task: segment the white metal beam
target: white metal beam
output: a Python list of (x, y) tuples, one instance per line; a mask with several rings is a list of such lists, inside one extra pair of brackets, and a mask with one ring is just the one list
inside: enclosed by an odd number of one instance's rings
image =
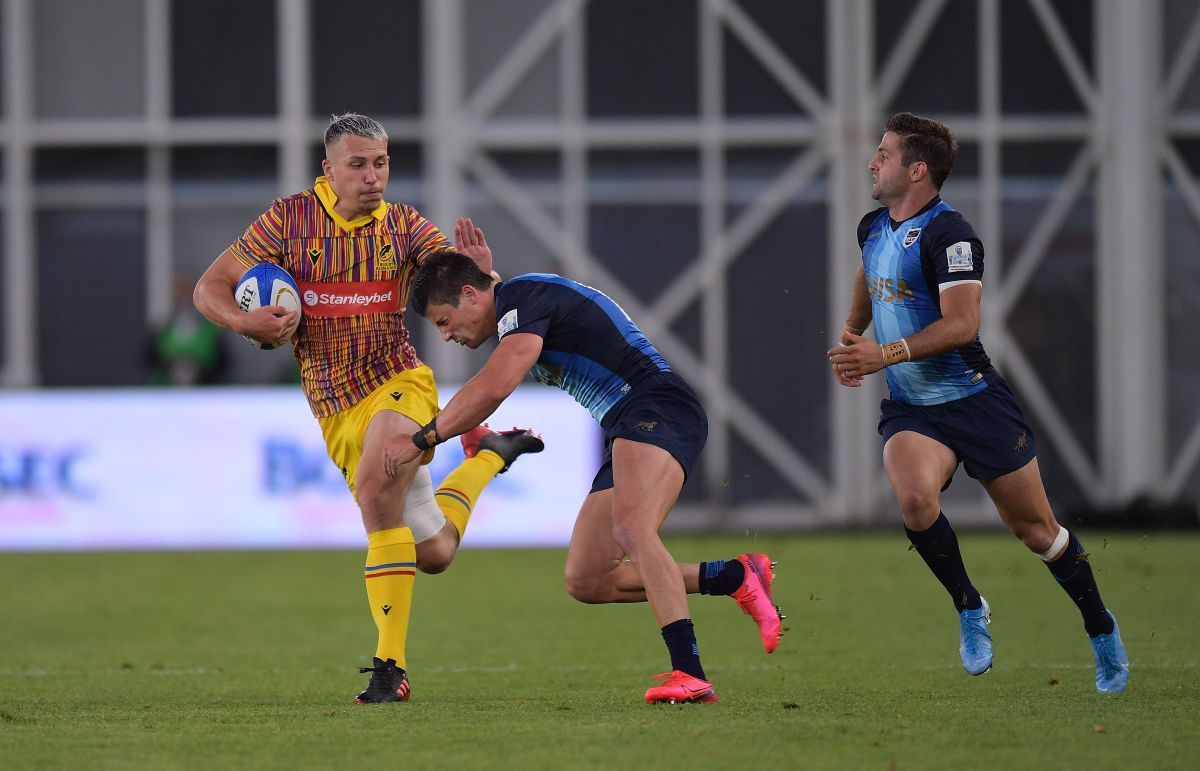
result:
[(144, 107), (148, 131), (153, 139), (146, 146), (147, 168), (145, 210), (146, 317), (149, 329), (154, 329), (167, 321), (173, 311), (176, 300), (172, 243), (173, 223), (173, 206), (171, 176), (171, 149), (169, 138), (171, 105), (170, 58), (170, 7), (167, 0), (144, 0), (144, 68), (146, 103)]
[[(987, 285), (1003, 286), (1009, 263), (1002, 247), (1002, 211), (1001, 186), (1002, 180), (1000, 123), (1002, 110), (1001, 91), (1000, 0), (978, 0), (977, 42), (979, 51), (978, 88), (979, 134), (976, 139), (979, 150), (979, 191), (981, 216), (975, 224), (986, 250)], [(1006, 349), (999, 341), (1003, 336), (991, 337), (991, 331), (1002, 327), (1005, 317), (1000, 303), (990, 299), (993, 295), (988, 291), (989, 301), (981, 305), (981, 337), (986, 340), (989, 353), (998, 364), (1003, 362)], [(956, 127), (956, 134), (961, 142), (961, 130)]]
[(1162, 191), (1157, 152), (1161, 123), (1158, 114), (1161, 52), (1160, 2), (1129, 3), (1124, 0), (1097, 0), (1096, 11), (1100, 49), (1100, 80), (1104, 95), (1100, 117), (1103, 141), (1098, 189), (1099, 211), (1096, 329), (1100, 465), (1108, 499), (1120, 504), (1142, 494), (1154, 495), (1164, 473), (1166, 428), (1164, 363), (1165, 357), (1163, 300), (1165, 260), (1161, 198)]
[(1095, 161), (1095, 151), (1089, 142), (1080, 149), (1064, 177), (1057, 186), (1048, 205), (1042, 210), (1014, 260), (1015, 265), (1008, 273), (1000, 286), (1001, 291), (995, 302), (1003, 318), (1010, 313), (1045, 258), (1054, 237), (1059, 231), (1086, 187)]
[(805, 111), (819, 121), (828, 109), (828, 104), (811, 82), (745, 12), (735, 0), (708, 0), (707, 5), (719, 15), (733, 35), (742, 41), (750, 55), (756, 58), (781, 87)]
[(1200, 9), (1196, 10), (1174, 60), (1171, 64), (1162, 91), (1160, 110), (1165, 113), (1172, 109), (1195, 70), (1197, 62), (1200, 57)]
[(483, 122), (512, 92), (537, 61), (577, 20), (587, 0), (556, 0), (546, 7), (521, 38), (515, 41), (506, 56), (491, 69), (488, 75), (463, 106), (458, 119), (471, 126), (475, 126)]
[[(723, 268), (732, 256), (725, 239), (725, 147), (721, 129), (724, 110), (724, 48), (721, 22), (711, 3), (700, 3), (697, 9), (697, 65), (703, 142), (700, 149), (700, 215), (698, 241), (703, 247), (686, 275), (701, 273), (712, 277), (704, 283), (701, 304), (701, 348), (704, 360), (703, 382), (696, 384), (708, 397), (704, 403), (710, 419), (708, 443), (701, 458), (706, 474), (706, 496), (711, 508), (724, 508), (730, 500), (733, 456), (727, 406), (733, 394), (729, 380), (728, 334), (730, 309)], [(673, 314), (662, 318), (672, 320), (677, 317)]]
[(913, 11), (904, 27), (901, 31), (886, 61), (879, 70), (874, 87), (874, 102), (882, 107), (890, 104), (929, 37), (946, 3), (946, 0), (923, 0)]
[[(1097, 94), (1083, 62), (1071, 41), (1060, 18), (1048, 0), (1028, 0), (1056, 55), (1063, 67), (1068, 78), (1088, 113), (1095, 114), (1097, 107)], [(1116, 0), (1117, 4), (1124, 3), (1136, 12), (1141, 3), (1133, 4), (1123, 0)], [(1101, 56), (1101, 60), (1109, 60), (1110, 56)], [(1015, 50), (1012, 55), (1020, 55)], [(1103, 12), (1098, 17), (1103, 18)]]
[[(461, 164), (466, 148), (461, 115), (465, 85), (463, 58), (465, 39), (463, 0), (423, 0), (422, 9), (423, 38), (422, 55), (422, 143), (424, 151), (423, 163), (426, 198), (422, 214), (441, 229), (449, 238), (453, 238), (453, 225), (457, 216), (467, 214), (465, 183)], [(439, 380), (446, 382), (465, 381), (472, 371), (466, 354), (452, 346), (433, 343), (437, 338), (426, 330), (415, 333), (432, 344), (416, 346), (420, 355), (432, 368)]]
[(34, 225), (32, 157), (34, 148), (33, 126), (32, 7), (31, 0), (5, 0), (3, 7), (4, 109), (7, 130), (4, 141), (4, 281), (4, 365), (0, 373), (0, 384), (12, 387), (33, 387), (40, 380), (37, 362), (38, 326), (34, 299), (36, 295), (36, 241)]
[[(559, 50), (560, 72), (560, 121), (562, 128), (560, 147), (562, 170), (561, 206), (564, 230), (578, 243), (589, 243), (589, 195), (588, 191), (589, 147), (586, 139), (587, 101), (587, 38), (583, 13), (575, 13), (563, 30)], [(586, 279), (586, 274), (580, 274), (580, 279)]]
[(678, 317), (706, 287), (723, 279), (723, 274), (729, 263), (775, 220), (779, 214), (825, 167), (828, 157), (824, 145), (816, 145), (798, 154), (781, 172), (776, 178), (738, 217), (731, 225), (712, 240), (703, 241), (698, 268), (680, 275), (672, 284), (651, 306), (655, 315), (672, 319)]
[[(1091, 503), (1097, 504), (1103, 501), (1103, 484), (1086, 451), (1060, 410), (1056, 406), (1049, 392), (1037, 372), (1018, 345), (1010, 340), (1005, 342), (1008, 355), (1006, 362), (1006, 377), (1023, 391), (1024, 405), (1045, 429), (1058, 457), (1062, 460), (1083, 493)], [(997, 336), (1008, 337), (1007, 331), (1001, 330)]]
[[(869, 179), (866, 168), (884, 130), (879, 104), (874, 101), (873, 6), (871, 0), (830, 0), (826, 3), (829, 88), (831, 109), (827, 119), (827, 152), (830, 162), (829, 177), (830, 199), (828, 214), (827, 296), (829, 305), (826, 338), (830, 347), (839, 340), (850, 302), (853, 278), (862, 258), (857, 238), (857, 225), (862, 216), (877, 205), (869, 198)], [(861, 388), (851, 389), (838, 386), (830, 373), (832, 483), (827, 508), (844, 512), (847, 522), (868, 522), (881, 506), (880, 489), (868, 482), (882, 477), (876, 406), (883, 393), (882, 377), (867, 378)]]
[(303, 190), (311, 185), (317, 173), (312, 167), (310, 149), (322, 134), (312, 131), (313, 120), (311, 106), (313, 55), (313, 45), (310, 41), (310, 15), (309, 0), (277, 0), (277, 13), (279, 20), (276, 37), (277, 49), (277, 86), (280, 102), (276, 132), (278, 137), (280, 165), (278, 172), (281, 189), (288, 192)]

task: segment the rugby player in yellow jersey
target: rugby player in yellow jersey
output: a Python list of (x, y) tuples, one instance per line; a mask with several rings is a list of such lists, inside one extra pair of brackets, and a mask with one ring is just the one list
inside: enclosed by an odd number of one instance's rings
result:
[[(431, 370), (417, 358), (402, 319), (416, 265), (433, 253), (454, 248), (442, 233), (411, 206), (383, 201), (390, 173), (386, 131), (372, 118), (352, 113), (333, 117), (324, 135), (326, 157), (313, 188), (277, 200), (206, 271), (195, 288), (194, 303), (203, 315), (222, 327), (268, 344), (292, 341), (305, 395), (320, 425), (330, 457), (343, 474), (360, 509), (369, 544), (364, 572), (369, 603), (378, 631), (377, 647), (368, 685), (355, 700), (360, 703), (407, 701), (410, 691), (406, 670), (405, 647), (415, 572), (441, 573), (454, 557), (475, 501), (487, 483), (523, 453), (542, 451), (542, 441), (527, 430), (494, 433), (481, 426), (463, 437), (467, 458), (434, 492), (427, 468), (432, 452), (405, 465), (399, 474), (385, 474), (381, 451), (387, 438), (408, 436), (434, 419), (440, 407)], [(271, 305), (246, 313), (233, 302), (233, 289), (246, 270), (261, 260), (279, 264), (297, 280), (304, 304), (303, 316)], [(458, 248), (486, 272), (492, 272), (492, 254), (481, 232), (467, 218), (459, 218), (454, 231)]]

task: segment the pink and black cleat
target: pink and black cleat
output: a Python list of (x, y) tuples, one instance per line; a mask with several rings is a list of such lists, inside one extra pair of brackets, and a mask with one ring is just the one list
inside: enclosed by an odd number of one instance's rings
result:
[(494, 452), (505, 463), (498, 473), (504, 473), (519, 456), (528, 453), (540, 453), (544, 448), (544, 441), (529, 429), (514, 428), (508, 431), (497, 432), (492, 430), (484, 423), (462, 434), (460, 438), (466, 457), (472, 458), (482, 451)]
[(741, 554), (736, 559), (745, 567), (745, 575), (742, 584), (732, 595), (740, 608), (758, 624), (763, 647), (767, 653), (772, 653), (776, 650), (781, 634), (781, 620), (786, 617), (772, 599), (771, 586), (774, 576), (772, 570), (777, 563), (771, 561), (767, 554), (757, 553)]

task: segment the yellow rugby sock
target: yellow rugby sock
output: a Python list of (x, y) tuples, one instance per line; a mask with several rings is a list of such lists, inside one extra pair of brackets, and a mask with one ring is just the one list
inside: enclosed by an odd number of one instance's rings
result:
[(473, 457), (468, 458), (445, 477), (435, 493), (435, 500), (446, 519), (451, 522), (458, 532), (460, 543), (475, 504), (486, 485), (496, 476), (505, 464), (500, 456), (489, 450), (483, 450)]
[(410, 615), (416, 566), (416, 554), (412, 532), (407, 526), (368, 533), (368, 548), (364, 572), (367, 594), (378, 633), (376, 655), (380, 660), (394, 659), (398, 667), (406, 668), (406, 638)]

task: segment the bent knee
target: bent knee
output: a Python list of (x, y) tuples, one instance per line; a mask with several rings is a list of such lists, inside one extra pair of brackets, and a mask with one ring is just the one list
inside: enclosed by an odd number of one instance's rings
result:
[(610, 601), (605, 583), (592, 574), (572, 571), (569, 568), (564, 577), (564, 586), (569, 596), (582, 603), (589, 604), (602, 604)]
[(918, 530), (927, 528), (936, 520), (940, 510), (939, 494), (916, 487), (906, 487), (895, 490), (896, 499), (906, 523), (910, 528)]
[(439, 574), (446, 571), (451, 564), (449, 561), (441, 562), (426, 561), (418, 558), (417, 563), (417, 569), (423, 573), (432, 575)]
[(456, 553), (456, 549), (445, 545), (435, 538), (416, 545), (416, 565), (418, 570), (427, 574), (438, 574), (444, 572), (451, 564)]
[(374, 481), (365, 480), (356, 487), (356, 499), (360, 509), (365, 515), (377, 517), (388, 512), (389, 505), (394, 497), (386, 494), (384, 485)]
[(612, 533), (613, 539), (630, 559), (636, 561), (641, 553), (644, 546), (661, 541), (657, 530), (644, 522), (636, 519), (626, 523), (614, 522)]
[(1011, 525), (1010, 529), (1014, 536), (1020, 540), (1030, 551), (1040, 555), (1052, 547), (1058, 529), (1044, 523), (1016, 522)]

